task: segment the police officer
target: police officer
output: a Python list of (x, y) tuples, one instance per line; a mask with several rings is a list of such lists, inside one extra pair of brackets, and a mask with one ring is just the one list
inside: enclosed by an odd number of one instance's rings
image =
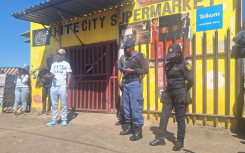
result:
[[(150, 146), (165, 145), (164, 136), (167, 128), (168, 120), (171, 114), (172, 108), (175, 107), (176, 118), (178, 125), (177, 141), (172, 150), (177, 151), (181, 150), (184, 146), (185, 128), (185, 115), (187, 106), (191, 103), (191, 99), (188, 91), (193, 85), (193, 73), (190, 64), (184, 61), (182, 54), (180, 44), (173, 43), (168, 49), (167, 59), (169, 57), (170, 62), (166, 64), (165, 69), (166, 74), (167, 78), (167, 84), (166, 91), (162, 93), (161, 101), (163, 104), (162, 113), (160, 122), (160, 126), (158, 130), (158, 135), (154, 141), (150, 142)], [(186, 85), (185, 82), (187, 79), (188, 83)]]
[[(123, 82), (124, 86), (123, 91), (123, 108), (125, 119), (126, 125), (127, 123), (127, 129), (124, 131), (120, 132), (120, 135), (124, 135), (133, 134), (130, 138), (131, 141), (136, 141), (142, 138), (142, 127), (144, 123), (144, 120), (142, 112), (144, 99), (143, 98), (143, 88), (142, 75), (145, 74), (149, 73), (149, 67), (146, 58), (143, 54), (136, 51), (135, 51), (134, 47), (135, 45), (133, 40), (131, 39), (127, 39), (122, 49), (126, 49), (126, 54), (130, 55), (129, 56), (124, 58), (125, 63), (125, 68), (120, 69), (124, 74)], [(135, 127), (135, 130), (133, 131), (132, 123)]]

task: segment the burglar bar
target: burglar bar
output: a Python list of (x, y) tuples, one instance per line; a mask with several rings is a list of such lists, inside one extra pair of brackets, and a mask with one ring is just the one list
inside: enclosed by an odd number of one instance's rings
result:
[[(203, 117), (209, 117), (224, 118), (232, 119), (236, 118), (236, 116), (224, 115), (219, 115), (205, 114), (200, 114), (190, 113), (186, 113), (186, 116), (191, 116), (196, 117), (194, 116)], [(155, 114), (160, 114), (163, 112), (159, 111), (150, 111), (150, 113)], [(144, 110), (143, 109), (143, 113), (146, 113), (148, 111)], [(172, 112), (171, 115), (175, 115), (175, 112)]]
[[(226, 59), (227, 57), (226, 68), (227, 75), (226, 78), (226, 93), (230, 93), (230, 29), (228, 29), (227, 32), (227, 44), (226, 57), (227, 55)], [(226, 112), (225, 110), (226, 114), (225, 112), (226, 115), (230, 115), (230, 94), (226, 94)]]
[[(215, 48), (215, 54), (214, 52), (215, 56), (214, 65), (215, 69), (214, 67), (215, 76), (214, 81), (215, 79), (214, 84), (214, 114), (217, 115), (218, 115), (218, 88), (219, 90), (218, 85), (218, 32), (216, 28), (215, 35), (215, 41), (214, 39), (215, 45), (214, 44)], [(218, 118), (215, 118), (214, 126), (217, 127), (218, 123)]]
[(215, 87), (214, 90), (215, 88), (214, 93), (214, 114), (216, 114), (217, 116), (218, 112), (218, 32), (216, 29), (215, 34), (215, 42), (214, 40), (215, 44), (215, 60), (214, 65), (215, 69), (214, 67), (215, 76), (214, 81), (215, 79), (214, 84), (215, 84), (214, 87)]

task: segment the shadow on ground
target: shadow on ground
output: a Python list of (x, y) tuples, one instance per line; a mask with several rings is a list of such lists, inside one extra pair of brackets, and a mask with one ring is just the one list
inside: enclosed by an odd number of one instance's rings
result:
[(184, 149), (182, 150), (186, 152), (184, 153), (196, 153), (190, 150)]
[[(164, 138), (173, 143), (174, 146), (176, 139), (177, 138), (173, 135), (175, 134), (167, 131), (166, 132)], [(158, 133), (158, 128), (160, 127), (153, 126), (151, 128), (150, 126), (150, 131), (152, 131), (155, 136), (155, 139), (157, 137)], [(184, 149), (182, 150), (186, 152), (184, 153), (196, 153), (192, 151), (187, 149)]]
[[(69, 111), (71, 112), (67, 113), (67, 124), (71, 123), (69, 122), (71, 121), (77, 117), (78, 115), (79, 114), (74, 111)], [(62, 122), (62, 121), (60, 118), (58, 121), (58, 124)]]
[[(174, 144), (175, 144), (176, 137), (173, 135), (175, 134), (167, 131), (166, 132), (164, 138), (166, 139)], [(158, 133), (158, 128), (160, 127), (153, 126), (151, 128), (150, 126), (150, 131), (152, 131), (155, 136), (155, 139), (157, 137)]]
[[(245, 140), (245, 138), (244, 134), (239, 133), (236, 135), (234, 135), (232, 136), (242, 140)], [(239, 141), (243, 144), (245, 144), (245, 141)]]

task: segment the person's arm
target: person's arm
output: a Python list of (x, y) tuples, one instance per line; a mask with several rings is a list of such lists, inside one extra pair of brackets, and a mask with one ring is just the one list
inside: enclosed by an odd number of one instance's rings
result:
[(72, 73), (67, 73), (67, 84), (66, 89), (67, 91), (70, 86), (71, 74)]
[(188, 81), (187, 84), (187, 89), (189, 92), (189, 89), (193, 86), (194, 82), (194, 78), (193, 71), (189, 63), (186, 63), (184, 68), (183, 71), (184, 79)]
[(122, 63), (124, 59), (124, 56), (121, 56), (119, 60), (118, 65), (117, 67), (120, 72), (124, 71), (123, 70), (123, 63)]
[(25, 75), (23, 79), (21, 76), (21, 79), (22, 83), (26, 83), (28, 80), (28, 75)]
[(120, 88), (122, 85), (121, 78), (123, 67), (123, 62), (122, 64), (123, 56), (121, 56), (118, 63), (118, 84)]
[(19, 72), (16, 72), (15, 77), (14, 83), (18, 82), (17, 81), (18, 75), (19, 77)]
[(66, 90), (68, 90), (69, 86), (70, 88), (71, 74), (72, 70), (69, 63), (68, 62), (66, 67), (67, 77), (67, 83)]
[(136, 74), (139, 75), (148, 74), (149, 72), (149, 68), (148, 63), (146, 59), (144, 59), (143, 55), (138, 53), (140, 55), (138, 55), (136, 60), (137, 60), (140, 66), (140, 68), (131, 69), (129, 68), (123, 70), (123, 72)]
[(51, 73), (50, 77), (53, 78), (56, 76), (52, 73), (54, 73), (53, 67), (53, 63), (51, 66), (50, 73)]
[(121, 77), (122, 73), (119, 69), (118, 72), (118, 86), (121, 87), (122, 87), (123, 83), (122, 85)]
[(138, 63), (139, 61), (140, 68), (138, 68), (134, 69), (133, 73), (135, 73), (139, 75), (144, 74), (148, 74), (149, 72), (149, 68), (147, 60), (143, 57), (143, 54), (139, 54), (137, 57)]

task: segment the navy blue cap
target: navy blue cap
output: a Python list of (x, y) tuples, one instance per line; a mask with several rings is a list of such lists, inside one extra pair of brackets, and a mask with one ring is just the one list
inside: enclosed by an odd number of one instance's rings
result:
[(134, 40), (132, 39), (127, 39), (124, 44), (121, 48), (121, 49), (125, 49), (127, 47), (134, 47), (135, 45)]
[(181, 48), (179, 44), (175, 43), (174, 43), (170, 45), (168, 49), (168, 55), (167, 53), (166, 58), (173, 57), (175, 57), (180, 51), (181, 53)]

